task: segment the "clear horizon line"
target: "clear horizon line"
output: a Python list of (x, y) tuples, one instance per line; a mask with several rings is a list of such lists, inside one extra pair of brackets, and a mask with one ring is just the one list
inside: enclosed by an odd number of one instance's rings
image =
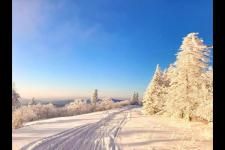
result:
[[(34, 97), (35, 98), (33, 99), (40, 100), (48, 100), (46, 99), (51, 100), (60, 100), (58, 99), (63, 100), (69, 100), (73, 99), (86, 98), (92, 98), (89, 96), (79, 96), (75, 97)], [(129, 99), (131, 98), (125, 97), (119, 97), (105, 96), (99, 96), (99, 98), (112, 98), (125, 99)], [(30, 97), (22, 97), (19, 99), (26, 99), (24, 100), (30, 99), (34, 98), (32, 96), (32, 98)]]

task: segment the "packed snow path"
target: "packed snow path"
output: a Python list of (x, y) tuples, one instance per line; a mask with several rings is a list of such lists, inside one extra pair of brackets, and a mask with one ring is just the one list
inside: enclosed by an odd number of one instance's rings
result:
[(29, 149), (36, 150), (117, 150), (118, 148), (116, 144), (115, 143), (115, 137), (116, 137), (119, 130), (127, 118), (129, 113), (127, 111), (133, 107), (128, 108), (126, 107), (127, 108), (122, 108), (115, 112), (108, 112), (106, 113), (104, 118), (97, 122), (84, 125), (71, 129), (65, 131), (55, 135), (36, 141), (33, 142), (21, 148), (21, 150), (31, 150)]

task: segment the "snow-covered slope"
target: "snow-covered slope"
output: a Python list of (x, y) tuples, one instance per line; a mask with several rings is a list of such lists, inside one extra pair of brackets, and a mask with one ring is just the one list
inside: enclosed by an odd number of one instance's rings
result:
[[(101, 134), (95, 133), (104, 126), (105, 131), (104, 129), (106, 135), (113, 133), (124, 118), (125, 117), (124, 113), (117, 113), (123, 111), (124, 109), (128, 109), (130, 107), (126, 107), (122, 108), (114, 109), (111, 110), (98, 112), (87, 114), (80, 115), (69, 117), (63, 117), (43, 120), (31, 122), (26, 123), (24, 127), (19, 129), (13, 130), (12, 136), (12, 140), (13, 150), (16, 150), (21, 148), (30, 143), (35, 142), (30, 146), (29, 146), (25, 148), (30, 148), (44, 143), (47, 140), (43, 139), (49, 136), (48, 141), (55, 142), (60, 141), (65, 137), (69, 136), (70, 132), (74, 132), (74, 133), (73, 137), (74, 136), (78, 135), (77, 139), (81, 139), (81, 134), (75, 134), (75, 132), (79, 131), (80, 132), (82, 128), (82, 132), (86, 133), (82, 135), (89, 134), (89, 137), (96, 140), (102, 140), (101, 136), (97, 136)], [(58, 137), (56, 141), (53, 140), (52, 137)], [(87, 126), (86, 125), (90, 127), (84, 129), (83, 130), (83, 126)], [(107, 122), (108, 126), (106, 127)], [(107, 141), (107, 138), (104, 140)], [(43, 149), (43, 147), (39, 148)], [(135, 106), (130, 106), (133, 107)], [(34, 141), (39, 141), (37, 142)]]
[(100, 150), (105, 149), (117, 150), (116, 149), (130, 150), (135, 149), (139, 150), (150, 149), (159, 149), (178, 150), (182, 149), (187, 150), (197, 149), (202, 150), (212, 150), (212, 125), (208, 125), (198, 122), (186, 122), (183, 120), (176, 119), (176, 120), (161, 116), (146, 116), (141, 113), (141, 108), (133, 106), (127, 107), (81, 115), (69, 117), (63, 117), (43, 120), (26, 123), (24, 127), (19, 129), (13, 130), (12, 136), (13, 138), (12, 144), (14, 150), (21, 149), (19, 148), (28, 149), (40, 150), (63, 149), (67, 150), (74, 149), (80, 149), (85, 150), (96, 149)]

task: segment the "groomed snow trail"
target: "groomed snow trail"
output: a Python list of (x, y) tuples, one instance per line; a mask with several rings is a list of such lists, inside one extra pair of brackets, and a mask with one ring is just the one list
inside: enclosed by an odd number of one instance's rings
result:
[(106, 117), (97, 122), (84, 125), (71, 129), (65, 131), (55, 135), (36, 141), (33, 142), (21, 148), (21, 150), (116, 150), (119, 148), (118, 147), (115, 143), (115, 139), (119, 130), (127, 118), (128, 113), (129, 112), (127, 111), (134, 107), (125, 107), (127, 108), (122, 108), (115, 112), (107, 113), (105, 115)]

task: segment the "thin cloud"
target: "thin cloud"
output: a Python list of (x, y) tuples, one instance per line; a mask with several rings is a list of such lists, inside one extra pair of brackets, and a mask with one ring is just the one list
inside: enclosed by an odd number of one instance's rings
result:
[(42, 12), (43, 12), (42, 10), (44, 5), (43, 0), (13, 0), (12, 7), (13, 5), (13, 12), (12, 10), (13, 16), (12, 14), (13, 20), (13, 33), (17, 35), (24, 36), (30, 36), (33, 34), (37, 34), (37, 33), (44, 24), (47, 18)]
[(81, 44), (86, 45), (93, 41), (99, 43), (116, 37), (110, 33), (106, 32), (100, 22), (93, 19), (91, 23), (84, 22), (82, 10), (78, 3), (66, 1), (65, 0), (52, 2), (44, 0), (13, 0), (13, 41), (17, 43), (25, 43), (29, 41), (28, 47), (33, 46), (28, 50), (38, 51), (43, 54), (49, 54), (53, 51), (70, 51), (64, 48), (71, 49), (69, 48)]

